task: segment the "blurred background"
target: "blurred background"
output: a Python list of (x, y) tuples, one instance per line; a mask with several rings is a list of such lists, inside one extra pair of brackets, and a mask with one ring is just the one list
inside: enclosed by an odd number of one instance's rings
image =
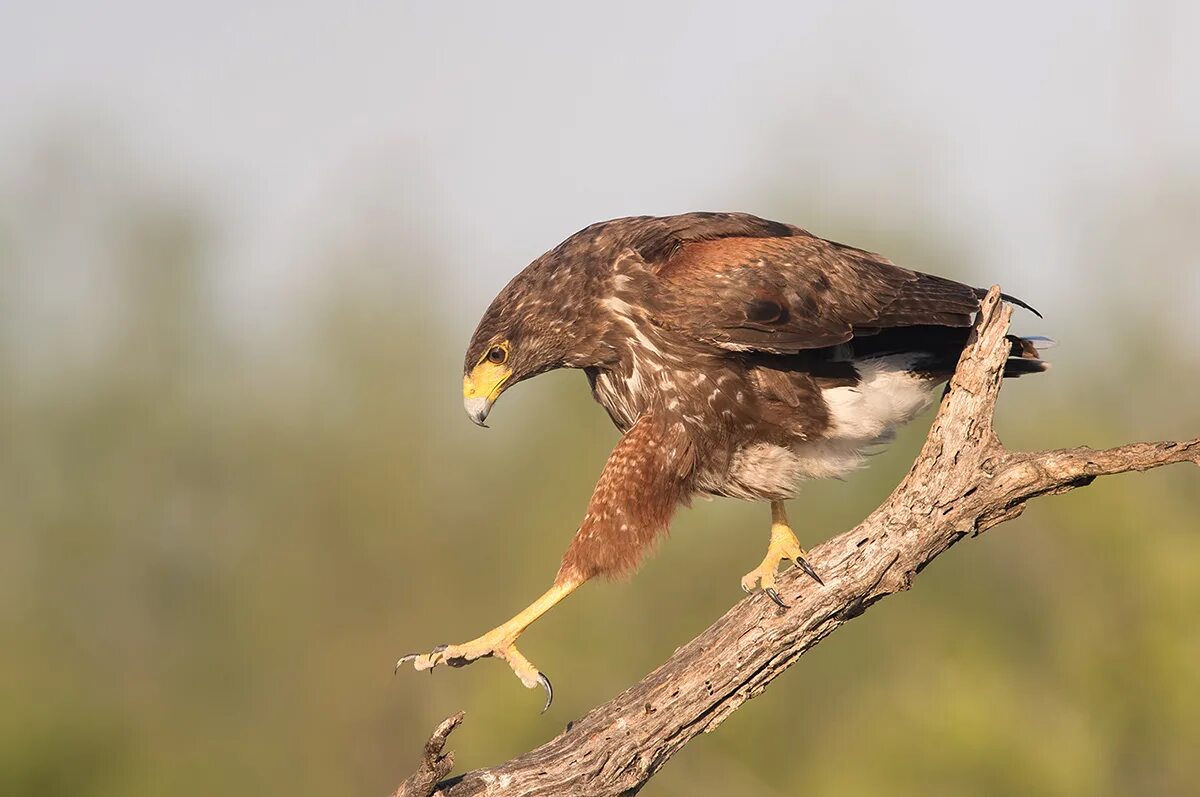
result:
[[(552, 373), (505, 395), (485, 432), (462, 416), (461, 351), (489, 299), (527, 262), (577, 229), (604, 217), (701, 209), (750, 211), (886, 254), (897, 262), (985, 286), (997, 281), (1046, 315), (1017, 314), (1016, 330), (1058, 338), (1051, 374), (1005, 385), (997, 426), (1010, 447), (1038, 448), (1193, 436), (1200, 432), (1200, 247), (1200, 5), (1186, 2), (926, 3), (849, 2), (396, 4), (71, 2), (6, 3), (0, 21), (0, 783), (5, 795), (385, 794), (410, 772), (433, 725), (461, 707), (469, 718), (452, 739), (460, 771), (504, 760), (554, 736), (569, 721), (639, 678), (739, 599), (738, 578), (763, 555), (766, 508), (718, 500), (680, 513), (669, 541), (631, 583), (589, 585), (525, 635), (521, 648), (553, 678), (558, 692), (550, 713), (497, 662), (430, 675), (391, 671), (399, 654), (475, 637), (547, 587), (616, 434), (576, 373)], [(1200, 776), (1200, 486), (1193, 468), (1118, 477), (1031, 506), (1022, 518), (958, 547), (924, 572), (912, 591), (884, 602), (822, 644), (717, 731), (688, 746), (643, 792), (649, 795), (1192, 795)], [(807, 486), (790, 511), (809, 544), (853, 526), (898, 483), (924, 437), (928, 416), (850, 482)]]

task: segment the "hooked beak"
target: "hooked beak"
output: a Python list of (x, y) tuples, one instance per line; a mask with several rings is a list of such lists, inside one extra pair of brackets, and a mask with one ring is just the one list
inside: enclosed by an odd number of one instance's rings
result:
[(487, 428), (485, 421), (494, 401), (485, 397), (464, 397), (464, 408), (471, 421), (478, 426)]
[(476, 425), (486, 427), (485, 421), (492, 406), (513, 373), (509, 368), (501, 364), (494, 364), (484, 360), (464, 376), (463, 388), (464, 408), (467, 414)]

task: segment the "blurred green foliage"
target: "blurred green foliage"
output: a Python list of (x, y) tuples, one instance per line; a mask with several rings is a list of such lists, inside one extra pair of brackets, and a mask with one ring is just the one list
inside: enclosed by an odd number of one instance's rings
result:
[[(96, 301), (111, 309), (79, 354), (57, 346), (54, 331), (24, 322), (0, 326), (0, 792), (33, 796), (385, 793), (410, 771), (429, 729), (453, 710), (467, 708), (469, 719), (453, 739), (460, 770), (500, 761), (550, 738), (575, 716), (639, 678), (741, 597), (737, 578), (760, 558), (767, 535), (766, 507), (716, 500), (681, 512), (668, 542), (631, 583), (590, 585), (524, 636), (523, 650), (555, 679), (557, 699), (548, 715), (499, 663), (425, 675), (390, 670), (399, 654), (473, 637), (518, 609), (548, 585), (615, 435), (577, 373), (551, 374), (507, 394), (484, 433), (462, 417), (458, 394), (461, 346), (475, 321), (474, 310), (446, 318), (427, 254), (418, 262), (402, 248), (339, 259), (324, 289), (299, 311), (280, 342), (254, 346), (254, 334), (233, 334), (217, 309), (207, 263), (215, 234), (192, 209), (136, 203), (107, 219), (91, 247), (110, 268)], [(923, 573), (910, 593), (885, 601), (811, 652), (763, 696), (682, 752), (644, 792), (656, 795), (782, 794), (1191, 795), (1200, 779), (1200, 569), (1200, 495), (1194, 470), (1177, 469), (1105, 480), (1084, 491), (1036, 502), (1023, 518), (958, 547)], [(1200, 427), (1195, 341), (1174, 345), (1152, 319), (1111, 316), (1101, 350), (1089, 344), (1088, 326), (1047, 330), (1064, 340), (1055, 372), (1005, 386), (998, 428), (1010, 446), (1037, 447), (1194, 435)], [(809, 544), (849, 527), (880, 502), (913, 458), (927, 424), (920, 422), (854, 480), (808, 486), (791, 511)], [(12, 215), (0, 231), (0, 306), (17, 312), (37, 261), (20, 248)], [(930, 270), (954, 274), (953, 258), (930, 255), (915, 236), (904, 243)], [(51, 278), (71, 281), (69, 265)]]

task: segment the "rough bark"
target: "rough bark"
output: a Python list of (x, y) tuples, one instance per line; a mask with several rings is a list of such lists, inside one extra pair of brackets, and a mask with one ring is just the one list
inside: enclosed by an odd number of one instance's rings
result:
[(760, 593), (742, 600), (700, 635), (677, 650), (665, 663), (607, 703), (591, 710), (551, 741), (510, 761), (443, 781), (453, 757), (440, 755), (446, 736), (461, 719), (461, 713), (443, 723), (428, 744), (422, 768), (396, 792), (396, 797), (534, 795), (603, 797), (635, 794), (674, 754), (698, 734), (710, 732), (828, 634), (882, 598), (908, 588), (922, 568), (966, 535), (974, 535), (1021, 514), (1030, 499), (1089, 485), (1097, 476), (1149, 469), (1178, 462), (1200, 463), (1200, 438), (1179, 442), (1136, 443), (1106, 450), (1081, 448), (1011, 453), (993, 432), (992, 419), (1009, 345), (1005, 338), (1011, 311), (994, 287), (983, 301), (975, 327), (922, 450), (909, 473), (888, 499), (857, 527), (813, 549), (809, 558), (826, 582), (818, 589), (801, 572), (790, 571), (779, 579), (777, 589), (791, 608), (785, 611)]
[(425, 797), (432, 794), (439, 782), (449, 774), (453, 767), (454, 761), (454, 752), (443, 752), (447, 737), (464, 719), (465, 713), (460, 711), (441, 722), (425, 745), (421, 762), (416, 771), (394, 792), (394, 797), (405, 797), (411, 795), (421, 795)]

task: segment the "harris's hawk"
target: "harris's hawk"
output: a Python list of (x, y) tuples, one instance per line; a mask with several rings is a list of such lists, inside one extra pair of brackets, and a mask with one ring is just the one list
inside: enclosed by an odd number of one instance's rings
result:
[[(632, 572), (651, 543), (667, 529), (676, 506), (698, 493), (770, 502), (772, 517), (769, 548), (761, 564), (741, 579), (746, 592), (759, 588), (786, 609), (774, 588), (776, 568), (786, 560), (822, 584), (791, 529), (783, 503), (804, 479), (841, 477), (861, 465), (866, 451), (884, 442), (932, 402), (936, 387), (953, 373), (984, 290), (900, 267), (873, 253), (819, 238), (794, 226), (739, 213), (692, 213), (668, 217), (627, 217), (588, 226), (530, 264), (503, 289), (487, 309), (470, 342), (464, 365), (464, 404), (469, 417), (481, 426), (499, 395), (518, 382), (556, 368), (576, 368), (586, 372), (594, 396), (623, 435), (607, 461), (581, 523), (550, 589), (511, 620), (474, 640), (403, 657), (421, 671), (444, 663), (457, 667), (488, 655), (504, 658), (527, 688), (542, 685), (551, 699), (550, 681), (515, 648), (514, 641), (531, 623), (590, 578)], [(1033, 340), (1010, 336), (1012, 351), (1006, 377), (1046, 370)]]

